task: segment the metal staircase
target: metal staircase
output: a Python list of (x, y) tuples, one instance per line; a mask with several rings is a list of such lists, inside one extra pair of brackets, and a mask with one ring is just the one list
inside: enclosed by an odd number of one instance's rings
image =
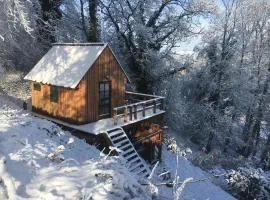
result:
[(145, 177), (149, 176), (150, 172), (150, 170), (148, 166), (147, 166), (145, 162), (139, 155), (123, 129), (119, 127), (115, 128), (108, 131), (107, 132), (108, 137), (113, 145), (115, 147), (121, 150), (121, 154), (127, 162), (128, 168), (130, 171), (141, 177)]

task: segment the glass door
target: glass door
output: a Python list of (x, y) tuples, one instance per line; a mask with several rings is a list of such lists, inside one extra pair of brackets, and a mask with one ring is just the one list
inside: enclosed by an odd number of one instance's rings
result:
[(111, 86), (110, 82), (101, 82), (99, 85), (99, 117), (101, 118), (105, 118), (110, 117), (111, 105)]

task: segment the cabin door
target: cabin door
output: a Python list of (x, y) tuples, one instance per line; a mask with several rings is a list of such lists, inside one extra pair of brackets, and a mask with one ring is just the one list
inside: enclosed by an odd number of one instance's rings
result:
[(107, 118), (111, 116), (111, 83), (109, 82), (101, 82), (99, 85), (99, 117), (100, 119), (105, 118)]

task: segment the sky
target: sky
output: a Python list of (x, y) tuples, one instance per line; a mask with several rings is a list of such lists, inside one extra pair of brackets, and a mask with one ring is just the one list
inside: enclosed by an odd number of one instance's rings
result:
[[(185, 41), (179, 42), (179, 47), (174, 48), (175, 53), (178, 54), (182, 55), (187, 54), (192, 54), (193, 52), (194, 47), (199, 44), (202, 40), (201, 39), (202, 34), (194, 37), (189, 38)], [(199, 25), (198, 30), (202, 29), (206, 31), (209, 25), (209, 20), (204, 18), (200, 18), (202, 19), (199, 19), (200, 23), (200, 27)]]

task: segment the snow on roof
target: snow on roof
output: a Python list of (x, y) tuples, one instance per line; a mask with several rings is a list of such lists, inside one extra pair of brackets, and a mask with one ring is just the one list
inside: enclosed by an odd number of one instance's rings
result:
[(76, 88), (77, 86), (89, 69), (91, 67), (102, 52), (108, 45), (107, 43), (54, 43), (53, 46), (35, 66), (25, 77), (25, 79), (42, 83), (71, 88)]

